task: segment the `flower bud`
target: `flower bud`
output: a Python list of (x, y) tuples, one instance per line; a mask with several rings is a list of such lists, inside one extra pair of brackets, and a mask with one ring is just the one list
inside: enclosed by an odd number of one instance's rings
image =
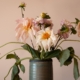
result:
[(39, 15), (43, 18), (47, 17), (46, 16), (46, 13), (42, 13)]

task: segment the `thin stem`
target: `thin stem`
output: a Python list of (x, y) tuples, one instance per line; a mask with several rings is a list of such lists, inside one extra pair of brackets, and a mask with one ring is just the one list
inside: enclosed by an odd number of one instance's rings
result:
[(34, 48), (34, 46), (32, 40), (33, 39), (29, 39), (31, 40), (32, 47)]
[(62, 51), (64, 49), (60, 46), (58, 46), (61, 48)]
[(80, 60), (80, 58), (76, 55), (74, 54), (75, 57)]
[(1, 59), (8, 54), (16, 50), (20, 50), (21, 49), (22, 50), (24, 48), (16, 48), (18, 49), (14, 49), (8, 52), (1, 57), (0, 58)]
[(54, 49), (55, 49), (58, 43), (61, 39), (61, 38), (60, 36), (55, 46), (54, 45)]
[(80, 42), (80, 40), (75, 40), (67, 39), (69, 40), (65, 40), (61, 41), (57, 47), (57, 48), (65, 41), (72, 41), (75, 42), (73, 41)]
[(7, 74), (4, 78), (4, 80), (6, 80), (6, 78), (9, 74), (11, 70), (13, 67), (13, 65), (9, 70)]
[(22, 18), (24, 18), (23, 9), (22, 7), (21, 10)]
[(23, 58), (17, 61), (17, 63), (18, 63), (24, 60), (29, 59), (33, 59), (30, 57), (26, 57), (24, 58)]
[(22, 42), (9, 42), (7, 43), (6, 43), (0, 46), (0, 48), (6, 45), (11, 44), (15, 44), (13, 43), (18, 44), (25, 44)]

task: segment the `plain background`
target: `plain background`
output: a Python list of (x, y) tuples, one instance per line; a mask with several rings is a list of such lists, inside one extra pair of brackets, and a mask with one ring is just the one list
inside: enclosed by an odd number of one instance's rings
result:
[[(79, 18), (80, 20), (80, 0), (0, 0), (0, 45), (4, 44), (4, 43), (13, 41), (17, 41), (15, 37), (15, 33), (16, 21), (17, 19), (21, 18), (21, 12), (19, 8), (18, 9), (18, 5), (22, 2), (25, 2), (27, 5), (25, 13), (25, 17), (34, 18), (40, 14), (41, 12), (45, 12), (49, 14), (51, 17), (54, 24), (54, 32), (56, 33), (59, 28), (61, 27), (60, 24), (61, 20), (67, 19), (67, 20), (71, 21), (75, 21), (75, 18)], [(73, 62), (72, 64), (68, 66), (64, 66), (60, 67), (60, 64), (57, 59), (53, 59), (53, 68), (54, 76), (54, 80), (74, 80), (73, 75)], [(6, 60), (6, 57), (5, 57), (1, 60), (0, 61), (0, 80), (4, 80), (4, 76), (6, 75), (10, 67), (14, 64), (14, 60)], [(75, 52), (79, 57), (80, 55), (80, 43), (76, 42), (66, 42), (62, 44), (62, 45), (64, 49), (69, 46), (73, 46), (75, 50)], [(19, 44), (10, 44), (0, 49), (0, 56), (4, 55), (6, 53), (11, 50), (16, 48), (20, 48), (21, 45)], [(22, 72), (20, 74), (23, 80), (29, 80), (29, 60), (26, 60), (22, 62), (25, 66), (26, 67), (26, 71), (24, 75)], [(30, 56), (30, 54), (26, 51), (22, 51), (21, 49), (20, 51), (16, 51), (16, 53), (20, 56), (18, 57), (24, 58), (22, 57)], [(77, 35), (73, 36), (70, 36), (70, 39), (78, 39), (80, 40)], [(5, 79), (7, 80), (11, 80), (10, 78), (11, 74), (10, 72), (10, 75)], [(28, 43), (30, 43), (31, 44), (29, 40), (28, 39)], [(80, 67), (80, 61), (79, 63), (79, 69)], [(78, 79), (79, 80), (80, 80), (80, 78)]]

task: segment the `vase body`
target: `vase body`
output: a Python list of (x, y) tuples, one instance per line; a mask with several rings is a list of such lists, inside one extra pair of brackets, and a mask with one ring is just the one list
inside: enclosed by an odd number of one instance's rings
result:
[(29, 80), (53, 80), (53, 70), (52, 59), (41, 60), (35, 59), (34, 60), (30, 60), (29, 71)]

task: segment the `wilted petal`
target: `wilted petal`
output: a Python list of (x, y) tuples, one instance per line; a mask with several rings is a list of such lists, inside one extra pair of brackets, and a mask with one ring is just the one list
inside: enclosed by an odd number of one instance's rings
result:
[(25, 42), (28, 37), (32, 38), (32, 37), (29, 31), (32, 29), (32, 19), (26, 18), (22, 18), (22, 19), (17, 21), (17, 23), (18, 21), (17, 26), (15, 30), (16, 32), (16, 36), (18, 40)]

